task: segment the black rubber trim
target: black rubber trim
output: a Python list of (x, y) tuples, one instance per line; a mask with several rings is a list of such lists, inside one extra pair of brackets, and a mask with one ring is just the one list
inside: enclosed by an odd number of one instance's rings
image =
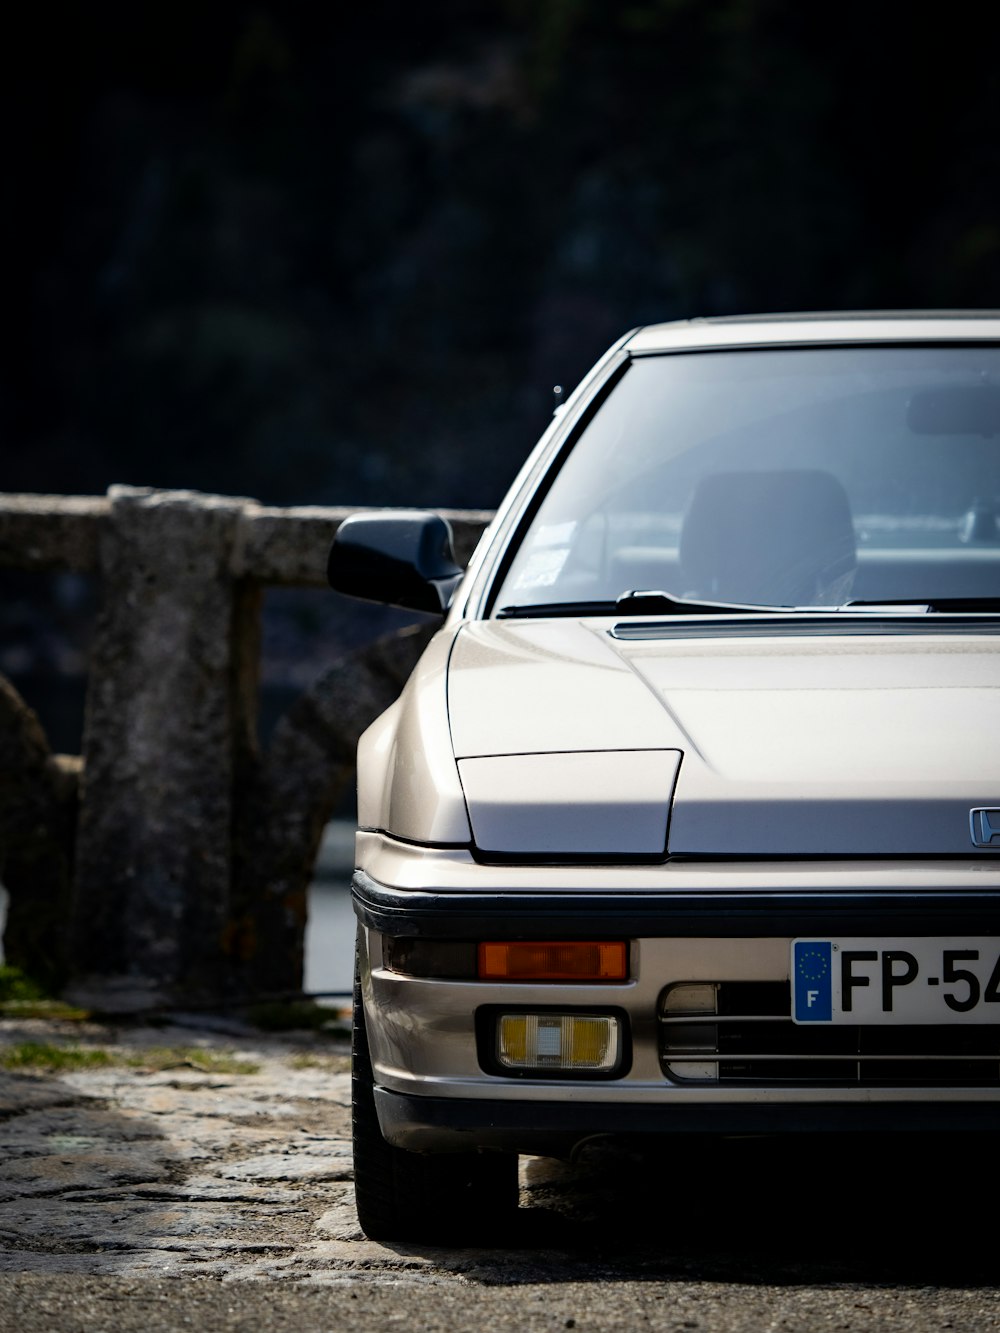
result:
[(355, 871), (352, 890), (356, 916), (366, 927), (388, 935), (416, 938), (461, 939), (575, 938), (602, 938), (610, 929), (618, 936), (749, 938), (764, 936), (1000, 934), (1000, 890), (866, 892), (862, 891), (682, 891), (534, 892), (487, 893), (471, 891), (400, 890), (380, 884), (362, 871)]
[(452, 1152), (486, 1148), (543, 1155), (569, 1156), (577, 1145), (590, 1138), (659, 1138), (673, 1134), (714, 1134), (852, 1132), (958, 1132), (1000, 1129), (1000, 1103), (868, 1102), (821, 1104), (714, 1104), (641, 1106), (633, 1104), (492, 1100), (473, 1100), (405, 1095), (377, 1087), (374, 1091), (379, 1123), (384, 1137), (396, 1147), (419, 1152)]
[(663, 641), (681, 639), (763, 637), (835, 637), (858, 636), (967, 634), (971, 633), (1000, 634), (1000, 620), (995, 612), (968, 613), (934, 612), (918, 616), (899, 613), (890, 615), (848, 610), (835, 616), (792, 612), (783, 614), (779, 611), (763, 619), (752, 616), (684, 617), (651, 621), (616, 623), (607, 633), (618, 641)]

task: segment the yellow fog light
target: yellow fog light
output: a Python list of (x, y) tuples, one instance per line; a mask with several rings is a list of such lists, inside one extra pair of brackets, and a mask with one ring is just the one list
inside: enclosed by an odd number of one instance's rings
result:
[(609, 1015), (541, 1013), (537, 1014), (503, 1014), (498, 1018), (496, 1054), (499, 1064), (505, 1068), (522, 1070), (610, 1072), (618, 1065), (621, 1042), (619, 1020)]

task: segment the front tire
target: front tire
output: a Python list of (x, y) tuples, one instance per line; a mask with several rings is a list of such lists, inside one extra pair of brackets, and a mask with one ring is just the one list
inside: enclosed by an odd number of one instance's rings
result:
[(472, 1245), (500, 1237), (511, 1223), (517, 1206), (517, 1155), (509, 1153), (422, 1154), (406, 1151), (389, 1144), (382, 1135), (375, 1106), (374, 1085), (358, 965), (356, 961), (352, 1034), (352, 1113), (354, 1173), (357, 1213), (362, 1230), (373, 1240)]

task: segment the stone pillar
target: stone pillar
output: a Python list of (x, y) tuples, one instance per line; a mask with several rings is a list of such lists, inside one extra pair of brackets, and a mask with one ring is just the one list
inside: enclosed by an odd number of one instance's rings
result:
[(226, 943), (232, 873), (232, 827), (235, 755), (254, 742), (252, 719), (238, 715), (255, 705), (256, 643), (246, 634), (247, 598), (231, 571), (238, 569), (242, 518), (252, 501), (114, 486), (99, 553), (104, 598), (95, 636), (84, 735), (84, 782), (78, 834), (73, 935), (74, 978), (68, 992), (82, 1002), (111, 1010), (220, 997), (230, 982)]

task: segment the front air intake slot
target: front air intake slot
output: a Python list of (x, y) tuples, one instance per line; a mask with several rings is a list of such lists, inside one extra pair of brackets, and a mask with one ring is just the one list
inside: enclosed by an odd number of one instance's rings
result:
[(790, 987), (784, 982), (687, 983), (664, 991), (659, 1006), (659, 1057), (664, 1075), (672, 1081), (813, 1086), (1000, 1086), (1000, 1026), (835, 1026), (797, 1025), (791, 1021)]

